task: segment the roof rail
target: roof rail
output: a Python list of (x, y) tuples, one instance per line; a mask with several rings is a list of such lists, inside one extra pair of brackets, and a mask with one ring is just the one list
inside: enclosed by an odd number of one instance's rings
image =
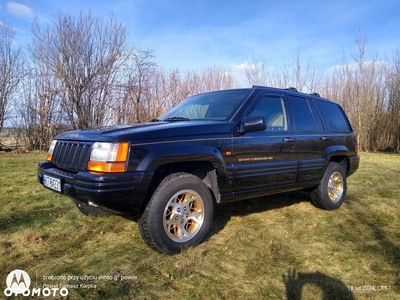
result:
[(253, 84), (252, 88), (268, 88), (268, 86), (254, 85)]
[(299, 91), (294, 87), (289, 87), (285, 89), (287, 90), (297, 92)]
[(317, 97), (321, 97), (319, 93), (314, 92), (312, 93), (310, 94)]

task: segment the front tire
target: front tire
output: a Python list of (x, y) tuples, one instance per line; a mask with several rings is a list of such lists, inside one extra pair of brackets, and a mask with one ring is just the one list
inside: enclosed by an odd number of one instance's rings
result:
[(346, 177), (346, 173), (342, 165), (338, 163), (334, 162), (329, 162), (324, 174), (323, 178), (321, 180), (319, 186), (315, 190), (311, 192), (311, 200), (314, 206), (327, 210), (334, 210), (340, 208), (344, 201), (346, 193), (347, 187)]
[(153, 194), (151, 198), (139, 219), (139, 227), (143, 240), (151, 247), (163, 253), (170, 254), (177, 253), (184, 249), (199, 244), (205, 237), (211, 225), (213, 214), (213, 203), (210, 191), (203, 181), (196, 176), (186, 173), (174, 173), (164, 178)]

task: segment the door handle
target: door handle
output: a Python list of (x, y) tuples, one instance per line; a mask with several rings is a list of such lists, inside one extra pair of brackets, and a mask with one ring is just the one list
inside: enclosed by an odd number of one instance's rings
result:
[(321, 140), (325, 141), (326, 140), (330, 140), (330, 138), (326, 136), (323, 136), (322, 135)]
[(293, 138), (283, 138), (283, 142), (295, 142), (295, 139)]

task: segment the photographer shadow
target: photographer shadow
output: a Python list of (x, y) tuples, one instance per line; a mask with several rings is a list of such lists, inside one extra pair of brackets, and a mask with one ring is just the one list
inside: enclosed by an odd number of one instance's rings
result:
[(311, 285), (315, 286), (321, 290), (322, 294), (322, 300), (335, 300), (339, 299), (346, 300), (353, 300), (355, 299), (352, 293), (345, 284), (340, 281), (336, 279), (319, 272), (309, 273), (296, 272), (296, 270), (289, 270), (287, 275), (283, 274), (283, 281), (285, 285), (286, 289), (286, 300), (302, 300), (303, 288), (307, 285)]

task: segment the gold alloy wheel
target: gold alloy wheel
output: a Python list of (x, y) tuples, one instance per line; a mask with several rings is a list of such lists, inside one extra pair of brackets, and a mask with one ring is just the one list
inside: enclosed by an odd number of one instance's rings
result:
[(328, 185), (328, 195), (330, 200), (334, 203), (340, 200), (342, 196), (343, 192), (343, 179), (340, 173), (338, 172), (333, 172), (329, 178)]
[(196, 236), (202, 225), (204, 220), (204, 204), (202, 199), (198, 193), (193, 190), (186, 189), (178, 192), (171, 197), (164, 210), (163, 217), (163, 225), (165, 232), (170, 239), (176, 242), (185, 242), (190, 240)]

